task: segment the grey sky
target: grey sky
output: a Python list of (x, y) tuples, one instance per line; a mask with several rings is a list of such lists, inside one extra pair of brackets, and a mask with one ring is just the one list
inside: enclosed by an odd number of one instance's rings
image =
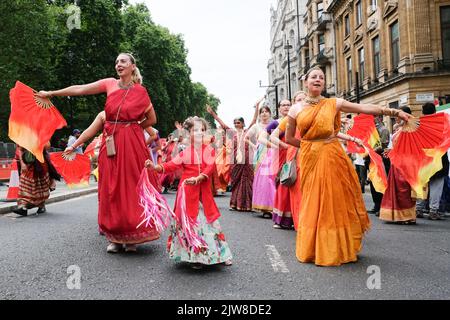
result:
[(228, 125), (232, 125), (233, 118), (243, 116), (247, 123), (251, 120), (254, 111), (252, 107), (258, 99), (265, 94), (265, 88), (259, 88), (259, 79), (264, 86), (268, 82), (267, 63), (270, 56), (270, 4), (276, 5), (276, 0), (146, 0), (137, 1), (133, 0), (129, 3), (140, 3), (145, 2), (150, 11), (154, 22), (168, 28), (172, 33), (183, 34), (188, 52), (188, 61), (192, 71), (191, 77), (193, 81), (200, 82), (206, 86), (209, 92), (220, 98), (221, 102), (218, 111), (219, 115)]

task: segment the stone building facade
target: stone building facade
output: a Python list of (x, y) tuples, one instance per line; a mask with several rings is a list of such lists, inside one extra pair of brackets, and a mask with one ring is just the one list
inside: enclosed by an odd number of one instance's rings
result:
[[(307, 32), (302, 39), (300, 52), (301, 66), (299, 71), (300, 79), (304, 76), (309, 69), (317, 66), (321, 67), (325, 74), (326, 78), (326, 86), (324, 94), (331, 96), (336, 96), (336, 56), (334, 32), (334, 27), (331, 15), (327, 10), (330, 3), (330, 0), (308, 0), (306, 4), (306, 11), (303, 16), (303, 23), (306, 27)], [(300, 80), (299, 86), (303, 89), (303, 82)]]
[[(275, 111), (277, 101), (291, 98), (299, 88), (299, 64), (300, 40), (305, 34), (305, 27), (300, 20), (304, 13), (306, 6), (306, 0), (278, 0), (276, 9), (271, 7), (271, 20), (270, 49), (271, 57), (268, 62), (267, 69), (268, 69), (269, 87), (267, 91), (268, 100), (273, 111)], [(289, 64), (288, 61), (288, 51), (289, 53)]]
[(440, 0), (332, 0), (327, 10), (331, 14), (335, 31), (337, 78), (337, 89), (336, 96), (352, 101), (358, 100), (362, 103), (370, 103), (397, 108), (405, 105), (410, 106), (415, 114), (420, 114), (422, 104), (426, 102), (450, 103), (450, 1)]

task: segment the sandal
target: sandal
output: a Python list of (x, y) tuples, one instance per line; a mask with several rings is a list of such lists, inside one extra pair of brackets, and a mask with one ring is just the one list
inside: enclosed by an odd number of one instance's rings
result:
[(27, 216), (27, 210), (23, 208), (18, 208), (13, 210), (11, 210), (15, 213), (22, 216)]
[(36, 213), (39, 214), (45, 213), (46, 211), (46, 207), (45, 206), (43, 207), (39, 207)]
[(231, 266), (233, 263), (231, 259), (227, 260), (224, 262), (225, 267), (226, 266)]

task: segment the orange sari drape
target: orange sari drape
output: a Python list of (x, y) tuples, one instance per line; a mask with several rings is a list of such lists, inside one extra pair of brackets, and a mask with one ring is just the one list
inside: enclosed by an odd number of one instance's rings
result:
[[(350, 262), (357, 261), (357, 254), (362, 248), (363, 233), (370, 227), (370, 223), (363, 200), (356, 172), (349, 158), (336, 138), (326, 139), (337, 134), (340, 127), (340, 113), (336, 109), (336, 99), (323, 99), (318, 105), (307, 108), (300, 112), (296, 119), (297, 127), (302, 138), (301, 147), (299, 155), (300, 169), (300, 187), (302, 194), (299, 222), (298, 223), (296, 253), (298, 260), (302, 262), (313, 262), (317, 265), (326, 266), (336, 266)], [(317, 112), (315, 108), (321, 108)]]

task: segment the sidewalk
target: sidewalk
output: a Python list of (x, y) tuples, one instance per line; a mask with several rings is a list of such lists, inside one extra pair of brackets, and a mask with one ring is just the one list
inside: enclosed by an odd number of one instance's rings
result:
[[(50, 198), (46, 202), (46, 204), (54, 203), (90, 194), (97, 192), (97, 182), (93, 179), (91, 179), (89, 187), (76, 189), (69, 189), (64, 182), (57, 182), (56, 190), (50, 193)], [(12, 212), (12, 210), (16, 208), (17, 204), (17, 201), (9, 202), (5, 202), (6, 197), (8, 189), (7, 183), (3, 183), (5, 184), (0, 185), (0, 214), (4, 214)]]

